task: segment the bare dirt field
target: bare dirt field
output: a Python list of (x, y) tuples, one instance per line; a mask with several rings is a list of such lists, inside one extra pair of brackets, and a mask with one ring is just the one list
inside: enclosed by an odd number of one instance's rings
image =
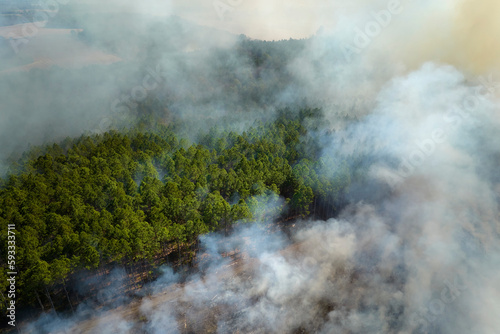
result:
[[(26, 71), (36, 68), (47, 68), (53, 66), (58, 66), (64, 68), (80, 68), (88, 65), (101, 64), (111, 64), (123, 60), (115, 55), (109, 54), (90, 46), (79, 40), (75, 35), (76, 29), (60, 29), (38, 28), (35, 30), (24, 24), (18, 25), (0, 27), (0, 37), (4, 37), (4, 41), (0, 46), (3, 57), (3, 64), (0, 68), (0, 74), (15, 71)], [(32, 37), (22, 37), (29, 35)]]

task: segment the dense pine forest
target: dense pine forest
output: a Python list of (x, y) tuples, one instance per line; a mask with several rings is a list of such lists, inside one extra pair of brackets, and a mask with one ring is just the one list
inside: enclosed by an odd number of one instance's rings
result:
[[(23, 156), (9, 177), (3, 179), (0, 192), (1, 252), (7, 254), (7, 224), (15, 224), (17, 237), (17, 269), (19, 273), (19, 300), (22, 305), (30, 305), (43, 309), (57, 305), (66, 309), (77, 301), (65, 284), (77, 273), (97, 271), (117, 265), (146, 274), (146, 279), (154, 278), (155, 269), (166, 263), (178, 265), (190, 263), (196, 253), (199, 235), (213, 232), (227, 233), (234, 224), (258, 220), (260, 208), (273, 201), (274, 215), (282, 218), (314, 216), (326, 218), (336, 213), (350, 184), (352, 175), (346, 162), (322, 158), (319, 146), (313, 135), (322, 116), (320, 109), (302, 109), (297, 111), (283, 110), (275, 121), (264, 123), (257, 121), (243, 133), (229, 132), (214, 127), (201, 134), (197, 144), (177, 136), (174, 124), (167, 125), (149, 121), (130, 129), (83, 136), (47, 146), (34, 148)], [(8, 282), (3, 270), (0, 279), (3, 292)], [(6, 267), (5, 258), (1, 258), (2, 266)], [(277, 206), (281, 197), (285, 202)]]

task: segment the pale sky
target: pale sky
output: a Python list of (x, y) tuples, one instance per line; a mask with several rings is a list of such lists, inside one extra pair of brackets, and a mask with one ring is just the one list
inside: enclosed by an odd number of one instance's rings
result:
[[(267, 39), (282, 39), (307, 37), (317, 32), (320, 27), (334, 27), (338, 17), (346, 13), (354, 11), (358, 8), (366, 8), (366, 0), (299, 0), (295, 1), (285, 0), (161, 0), (145, 0), (141, 1), (129, 0), (108, 0), (104, 6), (108, 10), (130, 11), (146, 13), (156, 15), (169, 15), (174, 14), (202, 25), (210, 26), (237, 34), (245, 34), (252, 38)], [(75, 0), (81, 3), (95, 3), (95, 0)], [(102, 8), (104, 2), (98, 2), (98, 6)], [(370, 3), (376, 3), (381, 1), (375, 0)]]
[[(223, 0), (213, 2), (196, 0), (199, 4), (194, 6), (192, 1), (188, 5), (183, 1), (178, 0), (179, 5), (174, 5), (174, 10), (181, 16), (203, 24), (236, 33), (242, 33), (254, 38), (269, 39), (282, 39), (307, 37), (313, 34), (322, 26), (333, 26), (340, 12), (344, 10), (340, 3), (344, 0), (332, 1), (297, 1), (275, 0), (235, 0), (227, 2)], [(227, 5), (232, 2), (235, 6)]]

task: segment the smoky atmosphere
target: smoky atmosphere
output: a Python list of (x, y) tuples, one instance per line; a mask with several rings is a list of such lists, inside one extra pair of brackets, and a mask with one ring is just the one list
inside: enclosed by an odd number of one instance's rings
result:
[(342, 334), (500, 334), (500, 71), (500, 3), (496, 0), (294, 0), (190, 0), (0, 0), (0, 314), (0, 334), (124, 333), (137, 334), (245, 333)]

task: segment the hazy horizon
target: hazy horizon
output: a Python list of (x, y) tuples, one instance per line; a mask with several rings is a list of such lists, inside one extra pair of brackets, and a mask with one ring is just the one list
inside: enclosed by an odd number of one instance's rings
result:
[[(309, 37), (314, 34), (322, 27), (333, 27), (337, 18), (341, 15), (356, 8), (361, 8), (361, 1), (347, 1), (343, 0), (331, 1), (296, 1), (292, 2), (279, 0), (263, 1), (247, 1), (243, 0), (233, 1), (209, 1), (197, 0), (188, 2), (180, 0), (161, 1), (157, 0), (147, 0), (138, 4), (132, 1), (109, 1), (104, 9), (101, 3), (97, 3), (98, 10), (107, 11), (128, 11), (136, 13), (144, 13), (159, 16), (175, 15), (199, 24), (227, 31), (236, 34), (244, 34), (252, 38), (266, 40), (297, 39)], [(96, 2), (92, 0), (81, 0), (76, 3), (96, 6)]]

